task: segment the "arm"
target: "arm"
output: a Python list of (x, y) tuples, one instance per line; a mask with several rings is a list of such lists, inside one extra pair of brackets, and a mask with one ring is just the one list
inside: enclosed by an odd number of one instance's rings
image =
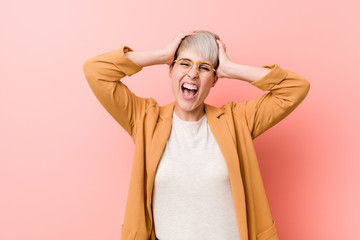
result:
[(160, 50), (155, 50), (151, 51), (145, 51), (127, 52), (125, 55), (131, 60), (139, 65), (143, 67), (154, 65), (163, 64), (166, 62), (166, 55)]
[(166, 47), (159, 50), (136, 52), (127, 46), (108, 52), (98, 55), (86, 60), (83, 65), (83, 70), (89, 85), (96, 97), (103, 106), (118, 123), (134, 138), (136, 130), (136, 122), (146, 110), (150, 106), (154, 104), (155, 100), (148, 98), (139, 97), (130, 91), (127, 86), (120, 81), (123, 77), (132, 75), (140, 71), (143, 67), (158, 64), (171, 64), (176, 50), (183, 37), (191, 33), (181, 33)]
[(170, 65), (174, 59), (173, 59), (176, 51), (179, 45), (183, 38), (189, 35), (195, 34), (195, 30), (194, 32), (182, 32), (177, 35), (177, 37), (172, 40), (169, 45), (164, 48), (160, 50), (136, 52), (127, 52), (126, 55), (129, 59), (133, 61), (139, 65), (143, 67), (148, 66), (160, 64), (166, 64)]
[(252, 82), (257, 80), (264, 76), (269, 72), (271, 71), (270, 69), (262, 67), (245, 65), (238, 64), (231, 61), (226, 54), (226, 48), (224, 43), (219, 40), (217, 40), (217, 41), (219, 48), (219, 66), (216, 71), (219, 78), (225, 78), (236, 79), (246, 81), (251, 83)]
[(258, 98), (247, 101), (243, 104), (239, 104), (235, 105), (235, 112), (237, 113), (244, 112), (247, 123), (253, 139), (255, 138), (279, 122), (291, 113), (303, 100), (306, 96), (310, 88), (310, 82), (299, 74), (282, 68), (276, 64), (262, 66), (271, 69), (269, 73), (257, 80), (250, 83), (264, 91), (270, 91)]
[(229, 62), (227, 67), (228, 71), (225, 74), (224, 78), (236, 79), (246, 81), (250, 83), (259, 79), (271, 71), (270, 69), (262, 67), (245, 65), (241, 65), (236, 63), (230, 62)]
[(306, 96), (310, 88), (310, 84), (308, 80), (296, 73), (282, 68), (276, 64), (266, 65), (261, 67), (241, 65), (231, 62), (227, 57), (223, 45), (219, 41), (219, 54), (220, 64), (218, 69), (221, 77), (226, 77), (246, 81), (264, 91), (270, 91), (260, 97), (255, 99), (250, 100), (243, 103), (235, 103), (233, 106), (235, 115), (241, 118), (244, 116), (253, 139), (282, 120), (292, 112), (303, 100)]
[(89, 85), (96, 97), (103, 106), (116, 121), (133, 137), (134, 131), (134, 125), (142, 110), (147, 107), (148, 99), (139, 97), (130, 91), (127, 86), (120, 81), (123, 77), (132, 75), (142, 70), (142, 66), (139, 65), (127, 58), (125, 54), (133, 50), (125, 45), (124, 47), (108, 52), (96, 56), (86, 60), (83, 66), (83, 70)]

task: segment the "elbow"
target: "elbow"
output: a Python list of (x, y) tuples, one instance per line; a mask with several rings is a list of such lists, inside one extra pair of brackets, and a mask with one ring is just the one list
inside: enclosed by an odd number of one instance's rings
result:
[(306, 78), (302, 77), (297, 77), (295, 83), (294, 81), (292, 87), (293, 91), (294, 92), (290, 93), (284, 97), (280, 97), (279, 99), (279, 103), (278, 103), (282, 108), (287, 109), (287, 108), (292, 111), (294, 109), (306, 98), (310, 89), (310, 83)]
[(90, 71), (92, 63), (90, 59), (87, 59), (83, 64), (83, 71), (85, 74), (85, 75)]
[(293, 81), (293, 86), (301, 92), (301, 95), (305, 94), (305, 96), (308, 92), (310, 88), (310, 82), (308, 79), (301, 75), (295, 72), (291, 71), (288, 70), (288, 75), (287, 77), (288, 79)]
[(297, 73), (290, 71), (289, 72), (289, 77), (290, 75), (293, 81), (293, 85), (295, 92), (295, 93), (301, 102), (305, 97), (306, 97), (310, 89), (310, 82), (308, 79), (301, 75)]
[(305, 78), (303, 78), (303, 86), (308, 92), (310, 88), (310, 84), (311, 85), (309, 80)]
[(291, 105), (291, 108), (296, 108), (306, 97), (307, 96), (310, 89), (310, 83), (307, 79), (303, 78), (301, 78), (301, 80), (298, 85), (297, 88), (298, 89), (297, 94), (294, 95), (294, 98)]
[(93, 77), (95, 69), (94, 65), (94, 61), (91, 59), (87, 59), (83, 64), (83, 72), (85, 76), (88, 81)]
[(308, 93), (310, 89), (310, 81), (305, 78), (304, 79), (303, 77), (301, 86), (302, 92), (302, 94), (304, 98), (305, 98)]

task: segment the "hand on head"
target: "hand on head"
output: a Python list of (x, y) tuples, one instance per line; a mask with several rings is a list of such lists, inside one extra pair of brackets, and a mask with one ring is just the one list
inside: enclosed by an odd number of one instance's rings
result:
[(218, 44), (219, 48), (219, 65), (216, 72), (218, 77), (221, 78), (227, 77), (226, 71), (227, 67), (226, 67), (230, 62), (230, 61), (226, 53), (226, 48), (225, 44), (221, 41), (220, 40), (216, 40)]
[(178, 49), (179, 45), (181, 42), (185, 37), (196, 33), (196, 31), (191, 31), (193, 32), (188, 31), (186, 32), (180, 32), (170, 43), (170, 44), (163, 49), (164, 53), (166, 57), (165, 62), (166, 64), (171, 65), (174, 59), (173, 59), (177, 49)]

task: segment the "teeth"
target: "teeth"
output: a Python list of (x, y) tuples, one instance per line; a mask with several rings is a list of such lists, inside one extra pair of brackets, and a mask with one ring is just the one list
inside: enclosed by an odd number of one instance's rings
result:
[(191, 90), (197, 90), (198, 89), (196, 85), (194, 84), (186, 83), (186, 81), (183, 85), (183, 87), (188, 89)]

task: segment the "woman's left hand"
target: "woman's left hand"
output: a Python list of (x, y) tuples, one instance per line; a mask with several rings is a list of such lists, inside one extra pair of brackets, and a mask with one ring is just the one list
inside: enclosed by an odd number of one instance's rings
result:
[(219, 78), (229, 78), (230, 76), (228, 72), (229, 70), (229, 66), (231, 63), (231, 62), (226, 54), (226, 47), (224, 43), (219, 40), (216, 40), (219, 46), (219, 65), (217, 69), (216, 74), (218, 77)]

